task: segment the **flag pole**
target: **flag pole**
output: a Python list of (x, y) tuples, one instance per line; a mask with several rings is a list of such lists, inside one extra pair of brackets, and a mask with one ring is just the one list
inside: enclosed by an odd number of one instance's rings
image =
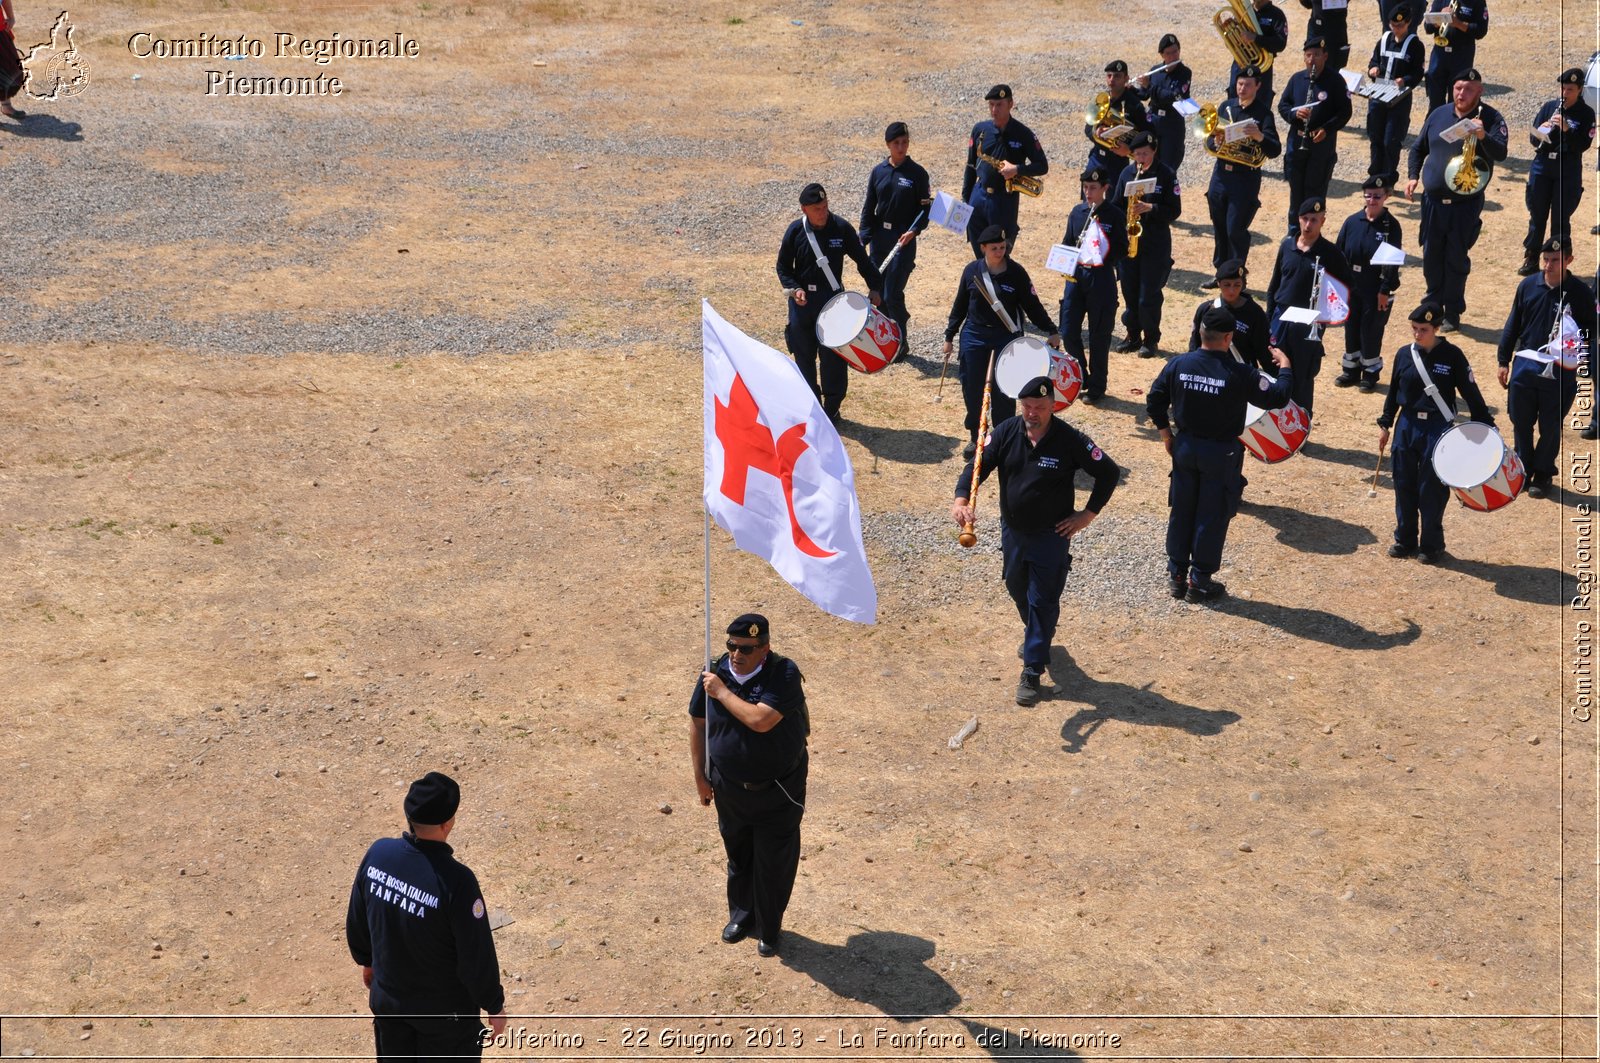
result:
[[(710, 671), (712, 666), (711, 576), (711, 550), (710, 539), (711, 515), (707, 507), (704, 516), (704, 603), (705, 625), (705, 670)], [(709, 725), (710, 716), (709, 699), (707, 697), (705, 721), (706, 731), (704, 744), (706, 778), (710, 777), (710, 758)]]

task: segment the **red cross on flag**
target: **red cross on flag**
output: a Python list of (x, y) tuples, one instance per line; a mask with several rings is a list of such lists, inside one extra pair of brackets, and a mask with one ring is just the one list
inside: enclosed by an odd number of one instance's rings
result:
[(860, 623), (875, 623), (877, 598), (864, 549), (852, 466), (837, 434), (793, 362), (737, 330), (703, 300), (705, 481), (703, 495), (708, 512), (734, 539), (739, 548), (766, 559), (785, 580), (825, 612)]
[(1321, 291), (1318, 308), (1319, 314), (1318, 320), (1319, 324), (1339, 325), (1345, 322), (1349, 315), (1349, 290), (1343, 283), (1324, 271), (1321, 276)]

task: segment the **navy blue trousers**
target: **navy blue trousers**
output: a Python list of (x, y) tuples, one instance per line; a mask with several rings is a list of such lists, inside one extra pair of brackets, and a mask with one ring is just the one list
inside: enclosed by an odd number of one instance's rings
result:
[(1443, 550), (1445, 545), (1441, 518), (1451, 493), (1434, 472), (1431, 459), (1435, 444), (1448, 427), (1435, 413), (1427, 422), (1420, 422), (1404, 413), (1398, 418), (1392, 444), (1392, 470), (1395, 493), (1396, 523), (1394, 542), (1402, 547), (1432, 552)]
[(1019, 230), (1018, 215), (1020, 193), (997, 192), (992, 194), (984, 191), (983, 187), (975, 186), (971, 194), (972, 213), (967, 230), (968, 239), (975, 258), (981, 258), (983, 253), (976, 239), (989, 224), (1000, 225), (1008, 238), (1008, 246), (1014, 247)]
[(1381, 372), (1384, 364), (1383, 339), (1393, 308), (1393, 301), (1387, 310), (1378, 310), (1377, 288), (1375, 283), (1370, 289), (1352, 288), (1349, 317), (1344, 326), (1345, 350), (1341, 365), (1345, 370), (1376, 374)]
[[(1076, 358), (1084, 375), (1084, 394), (1102, 395), (1107, 391), (1108, 358), (1118, 306), (1117, 287), (1109, 266), (1093, 267), (1079, 267), (1078, 279), (1068, 279), (1060, 306), (1061, 333), (1065, 350)], [(1086, 358), (1082, 329), (1086, 321), (1088, 328), (1088, 349)]]
[(1400, 173), (1399, 163), (1403, 142), (1408, 132), (1412, 108), (1413, 89), (1391, 104), (1369, 101), (1367, 121), (1369, 140), (1369, 175)]
[(1242, 493), (1242, 443), (1238, 440), (1205, 440), (1180, 431), (1175, 435), (1169, 493), (1170, 514), (1166, 540), (1169, 575), (1174, 579), (1205, 583), (1219, 568), (1228, 527)]
[(727, 857), (727, 893), (730, 921), (751, 924), (761, 939), (775, 945), (791, 895), (801, 851), (800, 829), (808, 777), (808, 759), (803, 756), (797, 768), (765, 789), (753, 792), (724, 778), (714, 761), (710, 768), (719, 828)]
[(1530, 217), (1529, 226), (1523, 244), (1525, 254), (1530, 257), (1537, 256), (1545, 240), (1547, 225), (1550, 235), (1571, 235), (1571, 218), (1582, 198), (1583, 190), (1581, 171), (1574, 168), (1573, 174), (1553, 175), (1540, 174), (1530, 176), (1525, 193), (1525, 199)]
[[(1248, 179), (1226, 183), (1215, 181), (1208, 187), (1206, 197), (1213, 229), (1213, 266), (1218, 267), (1232, 259), (1247, 261), (1251, 242), (1250, 228), (1260, 206), (1260, 179), (1258, 175), (1253, 181)], [(1249, 169), (1239, 164), (1219, 163), (1219, 166), (1234, 166), (1241, 170)]]
[(1482, 229), (1483, 192), (1468, 196), (1425, 193), (1422, 200), (1420, 234), (1427, 298), (1439, 303), (1447, 317), (1458, 318), (1466, 312), (1465, 293), (1466, 281), (1471, 269), (1470, 252)]
[[(1013, 337), (984, 334), (964, 328), (959, 337), (959, 372), (966, 413), (964, 423), (970, 441), (976, 441), (982, 411), (985, 380), (991, 356), (997, 354)], [(1016, 404), (1014, 399), (1004, 394), (997, 385), (990, 388), (990, 428), (1016, 414)]]
[(1025, 670), (1041, 673), (1049, 663), (1050, 649), (1059, 619), (1061, 596), (1072, 564), (1068, 540), (1051, 529), (1029, 533), (1017, 532), (1002, 521), (1001, 536), (1004, 581), (1024, 626), (1023, 659)]
[[(791, 297), (785, 335), (788, 348), (815, 396), (819, 398), (825, 410), (836, 413), (847, 391), (849, 370), (843, 359), (831, 349), (820, 345), (816, 335), (816, 321), (822, 307), (831, 297), (831, 293), (807, 291), (807, 306), (799, 307)], [(820, 361), (820, 382), (818, 375)]]
[(1553, 367), (1553, 378), (1542, 377), (1544, 366), (1525, 358), (1516, 358), (1513, 362), (1507, 401), (1507, 410), (1513, 425), (1513, 445), (1529, 476), (1548, 481), (1556, 474), (1561, 441), (1562, 421), (1573, 405), (1577, 390), (1577, 371)]
[[(879, 310), (900, 324), (903, 344), (908, 343), (909, 337), (908, 331), (910, 314), (905, 302), (904, 293), (910, 276), (916, 265), (917, 240), (901, 249), (883, 273), (882, 303)], [(894, 247), (895, 239), (874, 237), (869, 248), (869, 255), (875, 263), (881, 263)]]
[(1171, 231), (1147, 225), (1136, 258), (1124, 258), (1117, 265), (1124, 303), (1122, 318), (1129, 341), (1140, 341), (1152, 347), (1158, 346), (1161, 338), (1161, 319), (1164, 302), (1164, 290), (1173, 268)]

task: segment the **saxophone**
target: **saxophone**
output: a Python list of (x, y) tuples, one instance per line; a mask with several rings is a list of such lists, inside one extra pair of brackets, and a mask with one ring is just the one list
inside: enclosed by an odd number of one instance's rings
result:
[(1208, 103), (1202, 105), (1200, 111), (1189, 120), (1196, 137), (1201, 140), (1207, 153), (1222, 161), (1260, 170), (1266, 160), (1264, 150), (1260, 143), (1247, 139), (1224, 144), (1216, 139), (1217, 130), (1222, 123), (1218, 107)]
[[(1448, 186), (1462, 195), (1469, 195), (1483, 191), (1489, 176), (1489, 164), (1477, 157), (1478, 138), (1470, 135), (1464, 138), (1461, 153), (1446, 165), (1445, 179)], [(1474, 113), (1473, 118), (1480, 118), (1482, 107), (1481, 102)]]
[(1228, 0), (1230, 10), (1219, 9), (1214, 15), (1214, 26), (1240, 69), (1253, 65), (1265, 72), (1272, 67), (1274, 55), (1260, 46), (1255, 39), (1261, 32), (1261, 23), (1250, 0)]
[[(1019, 174), (1014, 177), (1005, 179), (1005, 188), (1008, 193), (1017, 192), (1033, 197), (1041, 196), (1043, 189), (1042, 179), (1036, 177)], [(998, 173), (1007, 160), (993, 157), (985, 153), (980, 146), (975, 146), (976, 159), (992, 166)]]
[[(1128, 243), (1126, 258), (1131, 259), (1137, 258), (1139, 239), (1142, 235), (1142, 224), (1141, 217), (1136, 208), (1142, 200), (1142, 193), (1137, 192), (1128, 197), (1127, 208), (1126, 235)], [(1138, 168), (1136, 163), (1134, 181), (1142, 178), (1143, 170)]]

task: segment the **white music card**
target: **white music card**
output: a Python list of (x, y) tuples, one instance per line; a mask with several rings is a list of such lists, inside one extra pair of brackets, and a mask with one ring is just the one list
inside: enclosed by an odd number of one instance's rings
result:
[(1079, 256), (1079, 248), (1062, 244), (1054, 244), (1049, 250), (1045, 264), (1046, 268), (1070, 277), (1075, 275)]
[(1448, 143), (1456, 143), (1464, 139), (1471, 130), (1474, 119), (1468, 117), (1440, 132), (1439, 136)]
[(1354, 93), (1359, 88), (1363, 78), (1365, 75), (1361, 72), (1348, 69), (1341, 69), (1339, 73), (1341, 77), (1345, 82), (1347, 87), (1347, 91)]
[(1250, 134), (1258, 129), (1258, 125), (1254, 117), (1218, 127), (1217, 134), (1218, 143), (1229, 144), (1248, 139)]
[(1153, 195), (1156, 191), (1157, 181), (1154, 177), (1137, 180), (1131, 180), (1126, 183), (1123, 194), (1128, 197), (1135, 195)]
[(964, 237), (973, 211), (971, 206), (946, 192), (940, 191), (936, 195), (930, 209), (930, 222)]
[(1125, 124), (1121, 124), (1104, 131), (1101, 135), (1102, 139), (1113, 141), (1117, 141), (1134, 132), (1134, 127)]
[(1196, 114), (1201, 110), (1201, 106), (1192, 98), (1174, 100), (1173, 107), (1183, 118), (1189, 118)]
[(1305, 307), (1291, 307), (1284, 310), (1280, 316), (1280, 320), (1300, 324), (1314, 324), (1320, 319), (1320, 313), (1318, 309)]
[(1375, 266), (1399, 266), (1405, 263), (1406, 256), (1403, 250), (1383, 240), (1371, 258), (1371, 264)]

